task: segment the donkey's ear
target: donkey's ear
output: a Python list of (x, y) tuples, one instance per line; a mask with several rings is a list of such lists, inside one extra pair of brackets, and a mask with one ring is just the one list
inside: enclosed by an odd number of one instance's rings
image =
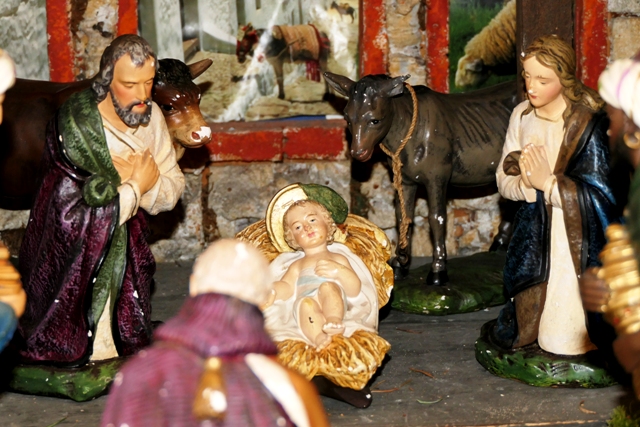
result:
[(195, 79), (203, 73), (212, 65), (213, 61), (210, 59), (203, 59), (203, 60), (193, 63), (188, 66), (190, 73), (192, 79)]
[(404, 82), (411, 77), (410, 75), (406, 75), (387, 80), (380, 84), (379, 95), (385, 97), (393, 97), (402, 94), (404, 89)]
[(334, 90), (344, 96), (348, 97), (351, 89), (355, 82), (347, 77), (329, 72), (324, 72), (323, 75), (325, 79)]

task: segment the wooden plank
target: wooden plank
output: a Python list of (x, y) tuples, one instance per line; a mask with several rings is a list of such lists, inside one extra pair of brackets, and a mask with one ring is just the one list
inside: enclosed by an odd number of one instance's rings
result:
[(427, 4), (426, 22), (427, 42), (427, 86), (439, 92), (449, 93), (449, 0), (429, 0)]
[(199, 49), (199, 38), (194, 38), (187, 40), (183, 41), (183, 48), (185, 61), (189, 60)]

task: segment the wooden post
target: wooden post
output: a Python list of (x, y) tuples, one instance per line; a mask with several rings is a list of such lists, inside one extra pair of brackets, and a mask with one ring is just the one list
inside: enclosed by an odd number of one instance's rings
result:
[(427, 5), (426, 21), (427, 43), (427, 84), (430, 88), (439, 92), (449, 93), (449, 14), (450, 12), (448, 0), (428, 0)]
[(119, 21), (118, 24), (117, 35), (119, 36), (125, 34), (137, 34), (138, 30), (138, 0), (119, 0), (118, 17)]
[(607, 0), (576, 0), (575, 47), (577, 58), (577, 75), (582, 82), (593, 89), (597, 89), (597, 84), (599, 76), (607, 65), (610, 50), (608, 32), (608, 23)]
[[(77, 67), (75, 63), (76, 59), (73, 46), (73, 31), (77, 30), (77, 21), (82, 18), (84, 11), (78, 4), (78, 0), (46, 0), (48, 47), (50, 74), (50, 80), (56, 82), (69, 82), (77, 79), (74, 71)], [(132, 33), (136, 34), (138, 30), (137, 0), (118, 0), (118, 20), (117, 35)], [(74, 30), (72, 21), (76, 21), (76, 27)]]
[(66, 82), (75, 80), (73, 69), (74, 56), (71, 38), (70, 21), (70, 16), (69, 11), (71, 6), (69, 0), (47, 0), (46, 5), (48, 43), (50, 76), (50, 80), (56, 82)]
[(359, 74), (358, 78), (371, 74), (387, 74), (388, 70), (388, 39), (386, 31), (386, 9), (384, 0), (360, 0), (359, 5), (360, 11), (359, 34)]
[[(517, 8), (516, 15), (517, 22), (516, 37), (516, 53), (518, 57), (523, 50), (536, 38), (545, 35), (556, 34), (567, 42), (573, 45), (574, 29), (573, 10), (574, 0), (517, 0), (516, 7)], [(521, 75), (522, 67), (520, 61), (518, 60), (517, 76)], [(524, 100), (524, 93), (522, 89), (519, 93), (519, 100)]]

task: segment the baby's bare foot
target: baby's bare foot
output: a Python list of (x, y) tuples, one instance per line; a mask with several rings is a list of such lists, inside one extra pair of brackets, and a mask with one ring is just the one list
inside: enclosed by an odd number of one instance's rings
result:
[(341, 334), (345, 331), (345, 327), (340, 318), (336, 317), (327, 317), (325, 323), (322, 328), (324, 332), (330, 335), (334, 335)]
[(317, 350), (321, 350), (328, 346), (332, 339), (333, 338), (329, 335), (325, 333), (321, 333), (316, 336), (315, 341), (315, 345)]

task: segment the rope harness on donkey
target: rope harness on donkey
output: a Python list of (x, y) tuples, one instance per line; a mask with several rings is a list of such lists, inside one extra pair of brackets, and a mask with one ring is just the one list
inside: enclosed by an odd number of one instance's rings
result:
[(391, 157), (392, 161), (392, 167), (394, 176), (393, 180), (393, 184), (398, 194), (401, 211), (401, 221), (399, 227), (399, 244), (402, 249), (408, 247), (408, 241), (407, 237), (409, 225), (413, 221), (407, 217), (402, 186), (402, 177), (401, 170), (403, 166), (402, 162), (400, 158), (400, 154), (406, 145), (409, 139), (411, 138), (417, 122), (418, 110), (418, 101), (414, 90), (411, 85), (405, 82), (404, 83), (411, 95), (413, 110), (411, 124), (404, 139), (402, 139), (400, 145), (394, 154), (389, 149), (382, 144), (380, 146), (384, 153)]

